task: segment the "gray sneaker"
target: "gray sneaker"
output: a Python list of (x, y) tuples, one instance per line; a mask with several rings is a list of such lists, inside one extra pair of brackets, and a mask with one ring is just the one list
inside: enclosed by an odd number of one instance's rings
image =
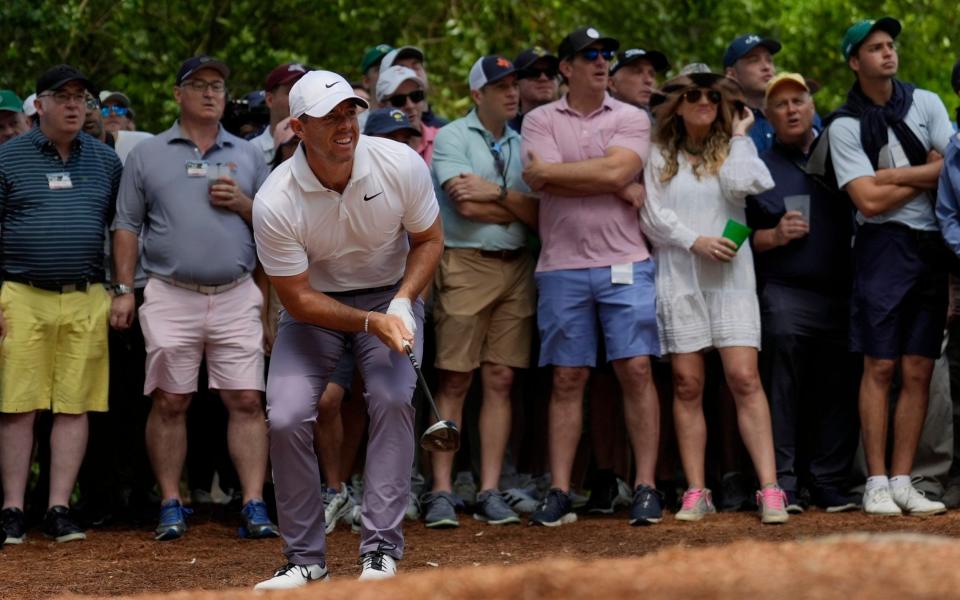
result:
[(424, 495), (421, 499), (422, 504), (424, 508), (424, 519), (428, 528), (455, 528), (459, 526), (459, 523), (456, 512), (457, 508), (462, 508), (463, 505), (459, 498), (448, 492), (431, 492)]
[(486, 490), (478, 494), (474, 518), (479, 521), (488, 523), (492, 525), (519, 524), (520, 520), (519, 516), (513, 511), (507, 503), (503, 495), (497, 490)]
[(339, 491), (333, 488), (324, 488), (322, 493), (323, 499), (325, 518), (325, 533), (330, 534), (335, 528), (338, 521), (346, 515), (351, 513), (353, 506), (353, 501), (348, 488), (343, 482)]

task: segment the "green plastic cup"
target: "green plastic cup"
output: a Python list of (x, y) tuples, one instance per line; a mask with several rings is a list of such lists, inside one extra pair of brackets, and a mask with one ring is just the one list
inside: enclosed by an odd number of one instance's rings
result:
[(732, 219), (728, 219), (728, 220), (721, 236), (734, 242), (737, 249), (747, 240), (752, 230), (751, 228)]

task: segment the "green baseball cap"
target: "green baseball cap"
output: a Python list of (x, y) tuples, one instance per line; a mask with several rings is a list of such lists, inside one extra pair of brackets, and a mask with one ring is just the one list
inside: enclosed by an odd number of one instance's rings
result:
[(366, 74), (367, 70), (379, 64), (383, 57), (393, 50), (393, 47), (387, 44), (380, 44), (371, 48), (364, 54), (361, 65), (361, 73)]
[(890, 34), (892, 38), (896, 38), (902, 29), (900, 22), (890, 17), (884, 17), (874, 20), (871, 19), (859, 21), (847, 30), (841, 42), (841, 50), (845, 59), (849, 59), (856, 49), (871, 32), (878, 30), (884, 31)]
[(23, 113), (23, 102), (12, 90), (4, 89), (0, 91), (0, 111), (6, 111), (19, 113)]

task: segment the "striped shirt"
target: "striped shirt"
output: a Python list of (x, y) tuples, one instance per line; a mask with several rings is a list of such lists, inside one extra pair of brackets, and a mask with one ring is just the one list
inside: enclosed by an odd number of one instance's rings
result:
[(40, 283), (63, 283), (84, 280), (103, 281), (105, 228), (113, 214), (122, 171), (121, 162), (111, 148), (83, 132), (74, 139), (68, 160), (64, 163), (55, 146), (38, 127), (0, 146), (0, 262), (4, 273)]

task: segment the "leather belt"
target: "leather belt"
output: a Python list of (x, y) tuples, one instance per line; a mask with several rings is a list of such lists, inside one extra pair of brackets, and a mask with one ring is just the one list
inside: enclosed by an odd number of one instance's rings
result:
[(523, 253), (523, 249), (501, 250), (481, 250), (483, 249), (477, 251), (482, 257), (487, 258), (496, 259), (504, 261), (512, 261), (521, 257)]
[(87, 291), (93, 285), (103, 284), (103, 281), (91, 280), (62, 281), (46, 282), (34, 281), (18, 275), (7, 273), (3, 273), (3, 280), (28, 285), (34, 288), (60, 293), (83, 292)]
[(185, 282), (174, 279), (166, 276), (157, 275), (152, 273), (148, 276), (163, 282), (176, 287), (208, 295), (216, 295), (233, 289), (251, 278), (252, 273), (246, 273), (229, 283), (208, 285)]
[(352, 290), (329, 292), (323, 292), (325, 295), (333, 297), (351, 297), (368, 294), (382, 293), (396, 289), (400, 282), (398, 282), (393, 284), (371, 288), (365, 288)]

